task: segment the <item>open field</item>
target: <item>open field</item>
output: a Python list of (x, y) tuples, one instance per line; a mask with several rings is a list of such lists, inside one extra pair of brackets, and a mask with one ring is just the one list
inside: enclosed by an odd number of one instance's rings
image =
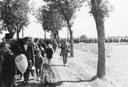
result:
[[(105, 43), (106, 49), (106, 78), (108, 82), (109, 80), (109, 82), (117, 87), (128, 87), (128, 77), (127, 79), (128, 75), (128, 43), (107, 43), (106, 45)], [(89, 61), (88, 64), (91, 65), (96, 68), (97, 62), (97, 44), (87, 44), (79, 43), (81, 44), (76, 44), (75, 43), (74, 48), (77, 49), (81, 50), (85, 52), (90, 52), (94, 54), (95, 54), (95, 58), (92, 58), (88, 59), (90, 58), (86, 59)]]
[[(98, 61), (97, 52), (97, 44), (88, 44), (81, 43), (77, 44), (74, 44), (74, 51), (75, 55), (73, 58), (69, 57), (68, 60), (66, 67), (63, 66), (62, 56), (59, 56), (60, 52), (60, 49), (57, 49), (57, 52), (54, 53), (54, 56), (51, 62), (51, 68), (53, 73), (50, 79), (51, 79), (51, 84), (43, 87), (128, 87), (128, 66), (128, 47), (127, 43), (121, 43), (117, 44), (117, 43), (106, 44), (106, 75), (105, 79), (101, 79), (91, 80), (96, 74), (97, 68), (97, 59)], [(39, 87), (44, 86), (40, 84), (36, 84), (35, 86), (32, 85), (33, 83), (34, 85), (34, 80), (31, 85), (23, 86), (20, 87)]]

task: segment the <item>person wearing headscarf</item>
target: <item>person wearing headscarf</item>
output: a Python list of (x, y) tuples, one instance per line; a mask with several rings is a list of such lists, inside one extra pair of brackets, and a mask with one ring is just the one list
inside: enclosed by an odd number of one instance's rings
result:
[(45, 52), (46, 53), (46, 57), (48, 60), (48, 65), (50, 65), (51, 60), (53, 56), (53, 50), (50, 44), (48, 44)]
[(7, 33), (5, 35), (5, 41), (3, 43), (3, 48), (2, 46), (1, 51), (3, 59), (2, 70), (0, 76), (0, 87), (14, 87), (15, 76), (16, 72), (15, 57), (18, 55), (22, 53), (21, 47), (17, 44), (12, 41), (13, 36), (11, 34)]

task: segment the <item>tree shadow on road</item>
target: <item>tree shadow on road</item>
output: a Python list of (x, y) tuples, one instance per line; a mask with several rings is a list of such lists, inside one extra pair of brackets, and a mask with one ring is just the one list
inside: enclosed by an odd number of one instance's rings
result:
[(40, 83), (35, 83), (23, 84), (19, 84), (18, 87), (54, 87), (62, 85), (62, 83), (66, 83), (64, 82), (69, 83), (78, 83), (87, 82), (91, 82), (97, 79), (97, 76), (92, 77), (91, 79), (87, 80), (80, 80), (76, 81), (66, 80), (53, 83), (44, 83), (46, 84)]
[(65, 67), (69, 67), (69, 65), (64, 65), (66, 66), (62, 65), (49, 65), (52, 67), (53, 66), (55, 66), (62, 67), (60, 66)]
[(87, 82), (91, 82), (97, 79), (97, 76), (92, 77), (91, 79), (87, 80), (82, 80), (76, 81), (66, 80), (53, 83), (52, 82), (50, 87), (54, 87), (62, 85), (62, 83), (66, 83), (64, 82), (71, 83), (78, 83)]
[(43, 85), (45, 84), (43, 84), (39, 83), (41, 84), (37, 83), (30, 83), (28, 84), (19, 84), (18, 87), (45, 87)]
[(49, 65), (52, 66), (64, 66), (62, 65)]

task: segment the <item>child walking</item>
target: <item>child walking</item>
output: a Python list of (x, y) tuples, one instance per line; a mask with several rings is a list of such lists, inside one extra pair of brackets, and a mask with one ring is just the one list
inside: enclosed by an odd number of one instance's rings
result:
[(41, 80), (40, 79), (41, 74), (42, 70), (43, 56), (42, 58), (41, 51), (39, 49), (37, 52), (36, 50), (35, 61), (36, 73), (37, 77), (37, 81)]

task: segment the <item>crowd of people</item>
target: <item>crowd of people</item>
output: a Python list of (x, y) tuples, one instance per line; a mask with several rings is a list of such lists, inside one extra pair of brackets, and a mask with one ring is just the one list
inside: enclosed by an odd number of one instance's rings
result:
[[(41, 79), (41, 75), (44, 74), (45, 75), (43, 71), (46, 68), (47, 71), (47, 67), (50, 66), (51, 59), (53, 58), (53, 55), (56, 50), (57, 46), (58, 45), (56, 40), (55, 39), (49, 40), (44, 40), (36, 38), (27, 37), (21, 38), (17, 40), (14, 40), (12, 35), (8, 33), (7, 33), (3, 39), (3, 40), (0, 44), (0, 87), (15, 87), (15, 79), (16, 81), (15, 75), (20, 74), (21, 76), (19, 79), (24, 78), (24, 82), (25, 84), (28, 83), (30, 76), (31, 73), (31, 76), (36, 76), (33, 73), (34, 69), (36, 72), (37, 81), (40, 81)], [(22, 75), (22, 73), (18, 70), (15, 62), (15, 58), (20, 54), (24, 54), (26, 57), (28, 64), (28, 66), (25, 72), (22, 77)], [(61, 51), (60, 56), (63, 56), (64, 65), (64, 67), (67, 62), (67, 58), (69, 50), (67, 49), (69, 45), (67, 45), (66, 40), (63, 40), (61, 43), (61, 47), (60, 45)]]

